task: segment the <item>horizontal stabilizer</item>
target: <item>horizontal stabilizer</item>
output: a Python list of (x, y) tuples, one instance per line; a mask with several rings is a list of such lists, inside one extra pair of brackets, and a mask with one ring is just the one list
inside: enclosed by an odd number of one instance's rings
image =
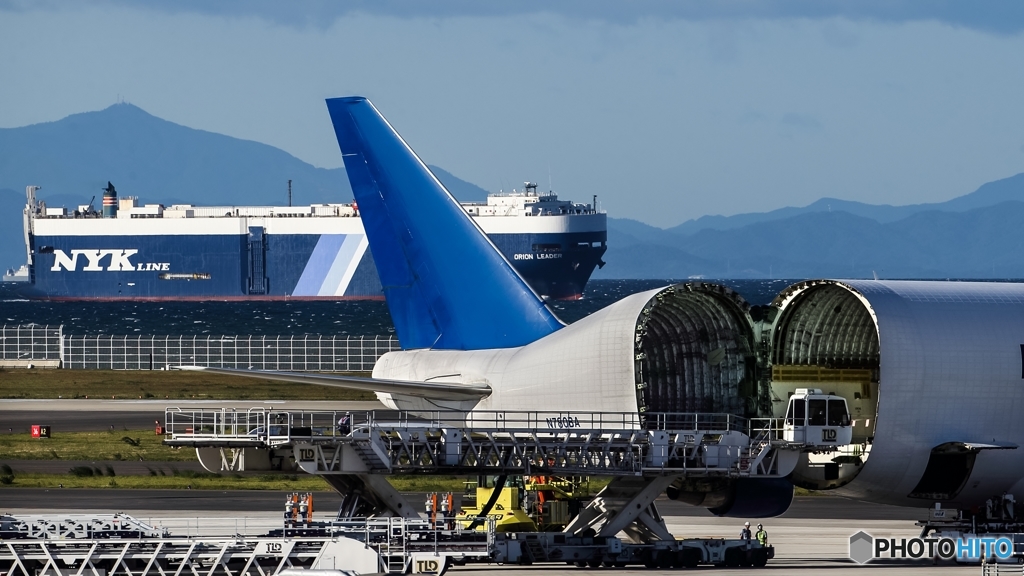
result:
[(189, 366), (177, 366), (181, 370), (200, 371), (278, 381), (338, 387), (357, 390), (395, 394), (437, 400), (450, 400), (455, 401), (478, 400), (491, 394), (491, 388), (485, 384), (465, 384), (387, 380), (341, 375), (330, 375), (272, 371), (265, 371)]
[(1018, 448), (1017, 444), (1006, 442), (993, 441), (989, 442), (965, 442), (958, 441), (954, 442), (948, 442), (935, 447), (932, 451), (934, 453), (951, 453), (974, 452), (979, 452), (983, 450), (1005, 450)]

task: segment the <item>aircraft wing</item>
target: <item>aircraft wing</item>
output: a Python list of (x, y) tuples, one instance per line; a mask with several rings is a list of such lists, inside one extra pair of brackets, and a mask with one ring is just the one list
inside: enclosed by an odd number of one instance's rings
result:
[(240, 376), (270, 380), (337, 387), (374, 392), (380, 392), (438, 400), (451, 400), (455, 401), (478, 400), (491, 394), (491, 387), (485, 384), (462, 384), (438, 382), (427, 382), (388, 380), (340, 375), (332, 375), (271, 371), (266, 371), (190, 366), (178, 366), (176, 369)]

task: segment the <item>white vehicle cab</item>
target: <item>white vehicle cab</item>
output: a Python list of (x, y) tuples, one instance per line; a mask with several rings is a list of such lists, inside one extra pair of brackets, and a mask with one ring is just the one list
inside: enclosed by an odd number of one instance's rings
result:
[(852, 443), (853, 432), (846, 401), (843, 397), (824, 393), (820, 389), (798, 388), (790, 398), (783, 430), (783, 436), (786, 441), (821, 446), (842, 446)]

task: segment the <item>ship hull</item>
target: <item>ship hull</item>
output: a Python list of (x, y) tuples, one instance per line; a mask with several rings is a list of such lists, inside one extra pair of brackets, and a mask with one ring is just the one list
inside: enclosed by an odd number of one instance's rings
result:
[[(187, 220), (159, 219), (38, 219), (28, 239), (35, 259), (30, 267), (31, 280), (17, 291), (30, 298), (69, 301), (328, 300), (379, 299), (385, 298), (359, 218), (260, 219), (224, 217)], [(574, 218), (564, 224), (544, 217), (527, 223), (534, 230), (486, 230), (490, 227), (508, 227), (504, 222), (481, 222), (481, 227), (510, 263), (541, 296), (554, 299), (579, 299), (590, 276), (605, 251), (604, 215), (599, 213), (600, 221)]]

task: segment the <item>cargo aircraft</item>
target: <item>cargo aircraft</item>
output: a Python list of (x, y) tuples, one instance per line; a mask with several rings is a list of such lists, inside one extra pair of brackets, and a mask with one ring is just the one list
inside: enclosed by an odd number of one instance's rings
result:
[(376, 364), (371, 378), (209, 369), (288, 381), (341, 386), (375, 392), (386, 405), (399, 410), (520, 411), (672, 413), (728, 413), (744, 417), (813, 417), (791, 400), (797, 390), (818, 389), (845, 398), (853, 437), (837, 452), (803, 454), (789, 478), (737, 481), (705, 486), (679, 479), (666, 490), (672, 496), (729, 517), (781, 515), (791, 503), (793, 484), (892, 505), (977, 508), (994, 495), (1009, 493), (1024, 499), (1024, 400), (1024, 284), (855, 280), (810, 280), (787, 287), (769, 306), (752, 308), (738, 294), (722, 286), (695, 281), (634, 294), (570, 325), (563, 324), (521, 278), (416, 154), (366, 98), (346, 97), (326, 101), (402, 350), (385, 354)]

